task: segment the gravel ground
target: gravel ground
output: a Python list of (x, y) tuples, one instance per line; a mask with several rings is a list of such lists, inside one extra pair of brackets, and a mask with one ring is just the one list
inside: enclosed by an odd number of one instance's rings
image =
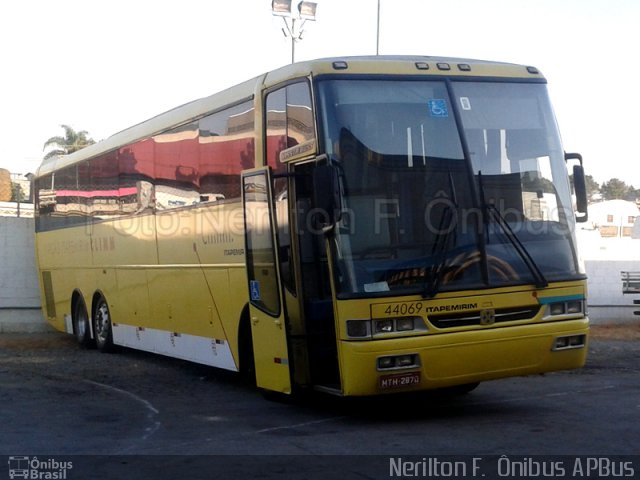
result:
[[(388, 460), (380, 452), (402, 451), (413, 455), (479, 452), (520, 454), (627, 453), (638, 451), (638, 381), (640, 370), (640, 325), (592, 326), (587, 365), (583, 369), (540, 376), (507, 379), (479, 387), (470, 397), (448, 400), (413, 398), (347, 403), (323, 396), (312, 402), (295, 405), (265, 401), (258, 390), (233, 373), (170, 358), (129, 350), (114, 355), (78, 348), (73, 337), (62, 333), (0, 334), (0, 401), (5, 407), (0, 412), (0, 455), (73, 455), (74, 469), (68, 478), (135, 478), (142, 480), (165, 478), (299, 478), (314, 479), (388, 478)], [(342, 451), (375, 456), (363, 463), (354, 458), (322, 457)], [(245, 457), (248, 452), (262, 457), (259, 472), (247, 470), (257, 459)], [(241, 457), (210, 457), (214, 453)], [(292, 463), (287, 454), (302, 459)]]

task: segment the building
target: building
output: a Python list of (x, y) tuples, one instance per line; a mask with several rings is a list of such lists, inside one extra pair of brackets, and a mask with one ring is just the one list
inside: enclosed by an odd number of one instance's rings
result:
[[(21, 174), (11, 173), (5, 169), (0, 169), (0, 216), (19, 217), (34, 217), (33, 202), (31, 187), (33, 174), (29, 173), (25, 175)], [(12, 202), (13, 196), (14, 185), (19, 185), (21, 193), (21, 203)]]
[(630, 237), (632, 233), (633, 228), (636, 217), (640, 215), (640, 211), (635, 202), (620, 200), (610, 200), (588, 205), (589, 220), (593, 228), (599, 230), (601, 237)]

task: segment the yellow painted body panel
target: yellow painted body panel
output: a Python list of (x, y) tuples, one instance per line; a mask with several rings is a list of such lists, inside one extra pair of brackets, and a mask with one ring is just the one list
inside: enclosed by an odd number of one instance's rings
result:
[(404, 388), (404, 391), (430, 389), (477, 382), (513, 376), (535, 374), (584, 366), (587, 348), (554, 352), (551, 351), (553, 340), (557, 335), (588, 334), (588, 319), (475, 331), (452, 333), (397, 339), (355, 342), (346, 340), (340, 342), (343, 395), (371, 395), (384, 393), (379, 386), (379, 377), (384, 374), (376, 370), (376, 360), (380, 355), (417, 353), (420, 357), (420, 384)]
[[(92, 301), (95, 292), (105, 295), (115, 324), (154, 329), (227, 341), (236, 360), (238, 327), (242, 310), (247, 302), (246, 276), (242, 232), (235, 222), (242, 221), (242, 211), (239, 202), (188, 210), (183, 208), (157, 214), (122, 218), (99, 223), (38, 233), (36, 243), (40, 272), (50, 272), (56, 316), (45, 315), (52, 326), (60, 331), (69, 330), (64, 318), (72, 313), (72, 294), (81, 293), (91, 317)], [(47, 298), (42, 285), (42, 299)]]
[[(343, 395), (373, 395), (386, 392), (380, 388), (380, 376), (413, 371), (420, 371), (420, 383), (401, 388), (402, 391), (431, 389), (520, 375), (524, 375), (582, 367), (586, 361), (587, 347), (556, 352), (552, 351), (554, 337), (566, 335), (589, 335), (589, 320), (581, 314), (562, 320), (547, 320), (543, 305), (535, 318), (483, 325), (438, 328), (429, 320), (448, 308), (461, 312), (537, 305), (539, 301), (549, 298), (584, 297), (586, 287), (583, 281), (552, 285), (540, 291), (532, 287), (511, 287), (479, 293), (463, 292), (440, 294), (437, 299), (426, 300), (419, 297), (404, 297), (369, 300), (350, 300), (338, 301), (336, 306), (339, 337), (338, 345)], [(418, 334), (414, 332), (398, 333), (389, 337), (378, 336), (368, 340), (349, 340), (346, 333), (346, 319), (385, 318), (386, 306), (418, 304), (422, 304), (420, 315), (428, 329)], [(388, 371), (377, 371), (377, 357), (403, 354), (419, 354), (420, 367)]]
[(256, 375), (256, 382), (259, 387), (282, 393), (291, 393), (290, 368), (289, 355), (287, 345), (287, 336), (282, 318), (273, 318), (251, 306), (252, 333), (254, 340), (254, 348)]

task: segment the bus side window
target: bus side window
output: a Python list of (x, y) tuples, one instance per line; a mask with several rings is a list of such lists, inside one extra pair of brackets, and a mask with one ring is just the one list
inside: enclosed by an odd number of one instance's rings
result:
[[(280, 162), (280, 153), (286, 149), (315, 138), (315, 131), (309, 86), (307, 81), (290, 84), (267, 94), (266, 101), (266, 129), (265, 136), (266, 162), (276, 175), (287, 172), (287, 164)], [(291, 292), (295, 292), (295, 282), (291, 256), (291, 240), (289, 216), (289, 208), (288, 179), (284, 176), (273, 180), (273, 190), (279, 241), (279, 256), (283, 283)]]
[[(282, 88), (268, 94), (266, 101), (266, 128), (265, 137), (266, 159), (267, 164), (271, 167), (274, 173), (281, 173), (286, 166), (279, 161), (279, 155), (282, 150), (288, 148), (287, 133), (286, 108), (286, 88)], [(277, 191), (273, 193), (277, 196)]]
[(197, 204), (200, 198), (199, 185), (198, 125), (195, 121), (166, 131), (153, 137), (154, 147), (155, 193), (155, 205), (158, 210), (168, 210)]
[[(286, 165), (279, 161), (280, 153), (286, 149), (315, 139), (315, 128), (314, 115), (311, 102), (310, 88), (307, 81), (302, 81), (285, 86), (267, 94), (266, 103), (266, 162), (276, 174), (286, 171)], [(278, 191), (274, 191), (274, 195), (278, 195)]]
[(212, 114), (199, 120), (199, 170), (200, 202), (222, 202), (239, 201), (241, 195), (240, 188), (240, 172), (245, 169), (253, 168), (255, 163), (254, 118), (254, 109), (252, 101), (248, 101)]

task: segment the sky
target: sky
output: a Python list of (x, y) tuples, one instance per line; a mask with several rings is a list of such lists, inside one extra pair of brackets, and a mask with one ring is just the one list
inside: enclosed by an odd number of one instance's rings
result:
[[(290, 62), (292, 45), (282, 34), (282, 19), (271, 15), (271, 0), (108, 0), (22, 0), (1, 3), (0, 10), (0, 55), (2, 70), (0, 85), (0, 167), (15, 173), (35, 172), (44, 154), (43, 145), (48, 138), (63, 134), (61, 123), (86, 132), (96, 141), (174, 107), (211, 94)], [(536, 66), (545, 75), (566, 151), (582, 153), (586, 172), (600, 183), (616, 177), (640, 189), (640, 157), (635, 142), (640, 126), (640, 95), (634, 91), (640, 75), (640, 61), (637, 54), (640, 43), (640, 0), (380, 0), (379, 53), (445, 56), (503, 61)], [(340, 56), (376, 54), (378, 0), (317, 0), (317, 22), (306, 22), (303, 40), (296, 45), (296, 60)]]

